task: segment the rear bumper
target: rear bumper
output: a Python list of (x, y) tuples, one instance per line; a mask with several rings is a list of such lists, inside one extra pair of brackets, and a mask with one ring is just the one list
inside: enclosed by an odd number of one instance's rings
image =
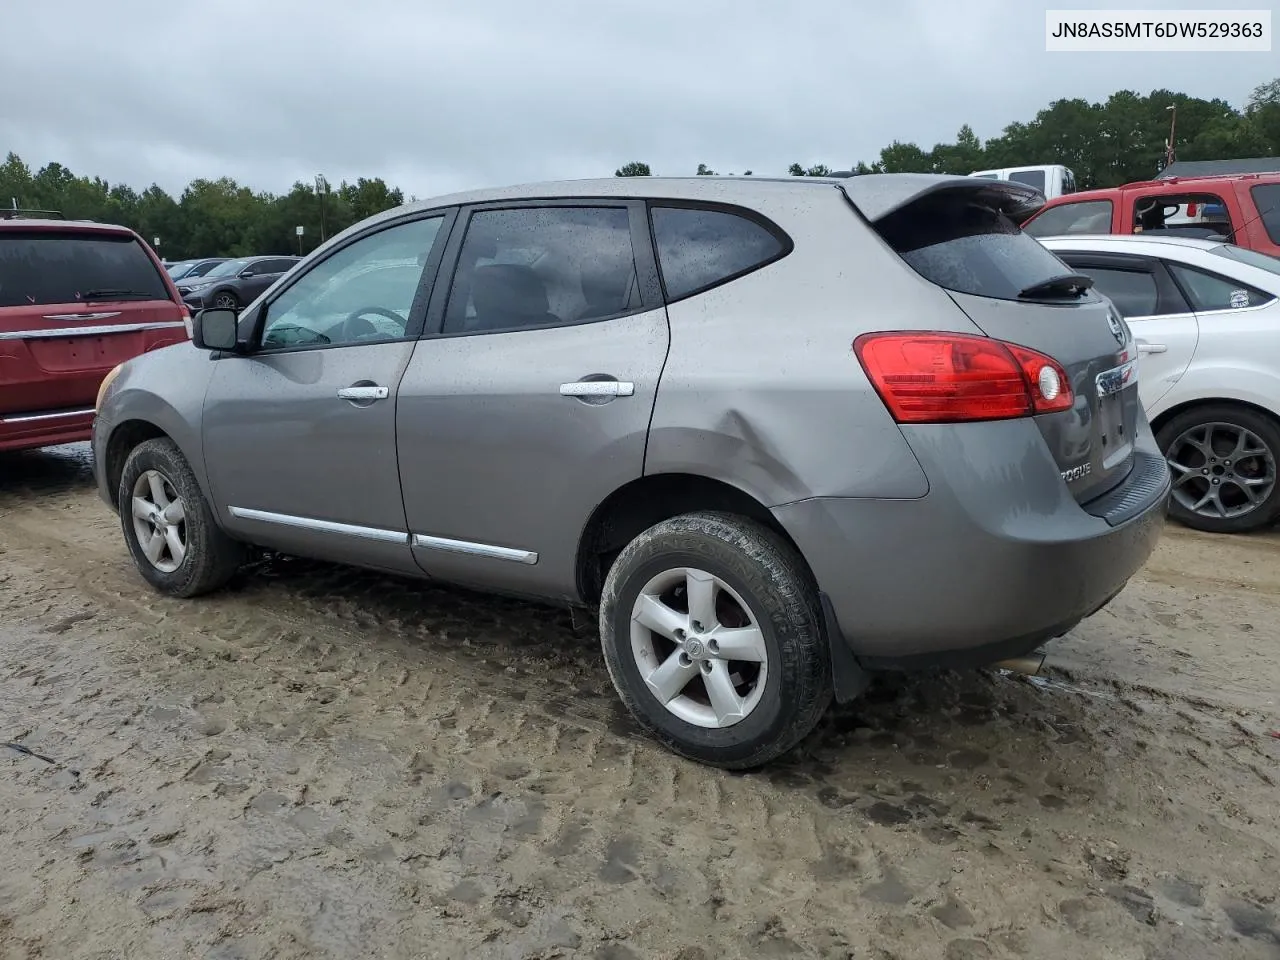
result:
[(43, 411), (0, 415), (0, 451), (7, 451), (38, 448), (82, 441), (90, 439), (94, 411), (90, 408), (74, 408), (69, 410)]
[(1160, 538), (1169, 500), (1169, 475), (1148, 425), (1142, 420), (1137, 446), (1139, 460), (1126, 482), (1093, 504), (1082, 507), (1072, 498), (1034, 423), (1028, 420), (954, 427), (919, 427), (903, 429), (930, 481), (929, 494), (908, 500), (816, 498), (777, 507), (772, 512), (806, 556), (821, 591), (829, 597), (839, 633), (864, 667), (905, 669), (972, 665), (1023, 653), (1064, 632), (1109, 602), (1148, 559)]

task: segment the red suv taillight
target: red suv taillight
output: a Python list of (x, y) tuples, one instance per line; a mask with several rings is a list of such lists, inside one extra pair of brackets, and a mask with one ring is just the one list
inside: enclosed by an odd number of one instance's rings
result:
[(854, 340), (853, 351), (891, 413), (898, 423), (937, 423), (1009, 419), (1070, 409), (1074, 400), (1065, 370), (1054, 359), (1028, 348), (982, 336), (956, 333), (895, 331), (865, 334)]

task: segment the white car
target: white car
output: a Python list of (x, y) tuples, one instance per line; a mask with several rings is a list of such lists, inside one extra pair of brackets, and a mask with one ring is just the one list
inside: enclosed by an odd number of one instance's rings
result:
[(1280, 487), (1277, 483), (1277, 463), (1280, 458), (1280, 259), (1220, 241), (1187, 238), (1110, 235), (1074, 235), (1039, 239), (1074, 270), (1093, 278), (1095, 289), (1109, 297), (1131, 328), (1139, 351), (1139, 395), (1174, 476), (1171, 516), (1194, 528), (1214, 532), (1244, 532), (1270, 525), (1280, 517)]

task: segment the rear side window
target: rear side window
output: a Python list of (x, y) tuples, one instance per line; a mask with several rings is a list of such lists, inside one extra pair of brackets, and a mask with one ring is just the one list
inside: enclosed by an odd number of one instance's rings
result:
[(1086, 268), (1081, 270), (1094, 279), (1096, 289), (1110, 299), (1124, 318), (1151, 316), (1157, 314), (1158, 294), (1155, 278), (1151, 273), (1143, 271), (1096, 268)]
[(1035, 237), (1057, 236), (1078, 233), (1110, 233), (1113, 203), (1109, 200), (1067, 202), (1047, 209), (1023, 226), (1024, 231)]
[(4, 231), (0, 236), (0, 307), (70, 304), (88, 299), (105, 301), (166, 300), (170, 297), (159, 270), (138, 242), (131, 237), (97, 233), (80, 233), (57, 231)]
[(1262, 222), (1271, 241), (1280, 245), (1280, 184), (1274, 183), (1254, 186), (1251, 190), (1251, 195), (1261, 217)]
[(1274, 298), (1264, 292), (1228, 278), (1178, 264), (1169, 263), (1169, 269), (1186, 293), (1193, 309), (1199, 312), (1239, 309), (1265, 304)]
[(781, 237), (761, 223), (745, 216), (720, 210), (688, 207), (652, 206), (651, 215), (659, 263), (668, 300), (677, 300), (746, 274), (779, 258), (787, 252), (787, 245)]
[(966, 190), (949, 190), (932, 193), (887, 215), (874, 226), (884, 240), (922, 277), (950, 291), (998, 299), (1016, 300), (1023, 291), (1073, 272), (1065, 263), (1021, 229), (1002, 212), (976, 201), (974, 194)]

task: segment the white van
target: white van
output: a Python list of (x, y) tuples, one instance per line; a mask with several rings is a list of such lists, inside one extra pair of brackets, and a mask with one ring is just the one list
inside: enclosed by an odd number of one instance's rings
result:
[(1073, 171), (1061, 164), (1013, 167), (978, 171), (968, 175), (972, 177), (1013, 181), (1028, 185), (1042, 192), (1047, 200), (1076, 191), (1076, 182)]

